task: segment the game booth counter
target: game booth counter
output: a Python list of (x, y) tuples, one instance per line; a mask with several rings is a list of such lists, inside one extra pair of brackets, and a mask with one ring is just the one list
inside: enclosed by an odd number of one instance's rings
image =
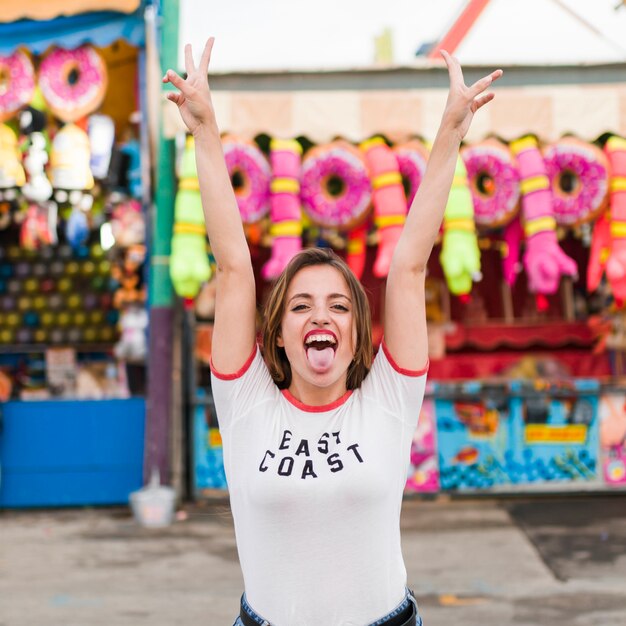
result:
[[(626, 486), (626, 395), (624, 391), (624, 263), (621, 250), (626, 240), (626, 92), (626, 67), (622, 63), (580, 66), (505, 67), (495, 100), (479, 113), (462, 147), (441, 233), (430, 260), (427, 281), (430, 363), (429, 386), (411, 453), (407, 492), (507, 492), (609, 490)], [(211, 76), (211, 87), (226, 158), (257, 275), (258, 301), (262, 303), (273, 280), (297, 250), (310, 245), (330, 246), (346, 259), (367, 289), (373, 316), (375, 344), (381, 340), (384, 277), (411, 200), (420, 183), (447, 94), (447, 72), (441, 63), (425, 61), (414, 66), (316, 72), (219, 72)], [(176, 292), (187, 302), (187, 404), (191, 489), (198, 498), (226, 487), (208, 370), (214, 298), (210, 250), (206, 249), (191, 138), (185, 136), (173, 104), (162, 102), (166, 135), (179, 137), (178, 190), (172, 250), (172, 278)], [(485, 74), (490, 68), (471, 66), (463, 68), (468, 84)]]
[(130, 492), (143, 485), (146, 335), (148, 316), (145, 305), (146, 207), (145, 86), (140, 81), (145, 49), (145, 26), (139, 0), (118, 1), (17, 3), (3, 10), (0, 36), (0, 507), (26, 507), (126, 503)]

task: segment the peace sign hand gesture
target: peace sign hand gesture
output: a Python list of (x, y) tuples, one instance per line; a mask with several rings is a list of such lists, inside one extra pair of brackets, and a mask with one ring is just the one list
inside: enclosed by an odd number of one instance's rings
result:
[(180, 92), (167, 92), (167, 98), (178, 106), (182, 118), (189, 130), (194, 135), (203, 128), (217, 129), (212, 101), (207, 78), (208, 70), (214, 38), (212, 37), (207, 40), (198, 68), (194, 64), (191, 46), (188, 43), (185, 47), (185, 66), (188, 78), (183, 78), (173, 70), (168, 70), (163, 78), (163, 83), (172, 83)]
[(464, 138), (469, 128), (475, 112), (494, 98), (494, 93), (482, 93), (496, 80), (502, 76), (502, 70), (496, 70), (468, 87), (465, 84), (461, 66), (458, 60), (442, 49), (441, 53), (448, 68), (450, 83), (449, 92), (442, 120), (442, 125), (449, 125), (458, 135), (460, 141)]

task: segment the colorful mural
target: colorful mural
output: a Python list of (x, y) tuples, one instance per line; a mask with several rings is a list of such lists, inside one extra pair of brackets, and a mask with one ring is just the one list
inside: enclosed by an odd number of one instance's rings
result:
[[(198, 496), (203, 490), (212, 489), (227, 489), (227, 486), (223, 463), (223, 455), (222, 442), (215, 417), (211, 411), (211, 405), (199, 405), (195, 407), (193, 421), (194, 443), (194, 490)], [(204, 390), (198, 388), (196, 397), (201, 400), (206, 396)]]
[(604, 481), (607, 486), (626, 486), (626, 393), (604, 393), (600, 399), (599, 409), (600, 421), (600, 449)]
[(535, 486), (558, 481), (589, 481), (597, 478), (596, 470), (598, 451), (598, 382), (590, 380), (577, 380), (560, 383), (513, 382), (500, 385), (489, 385), (477, 383), (441, 387), (436, 404), (441, 486), (443, 490), (466, 490), (487, 489), (497, 486), (525, 484)]
[(509, 465), (510, 445), (509, 411), (508, 394), (505, 386), (490, 386), (477, 383), (450, 384), (438, 386), (436, 390), (437, 396), (435, 403), (440, 473), (441, 490), (487, 489), (510, 481), (505, 468)]
[(435, 415), (435, 403), (428, 390), (422, 406), (417, 428), (414, 435), (411, 447), (410, 464), (405, 489), (406, 493), (431, 493), (438, 492), (440, 488), (439, 481), (439, 472), (437, 456)]

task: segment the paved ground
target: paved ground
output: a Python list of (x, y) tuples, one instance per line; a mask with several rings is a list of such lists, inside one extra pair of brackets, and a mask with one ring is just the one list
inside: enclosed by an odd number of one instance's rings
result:
[[(404, 552), (411, 584), (415, 589), (426, 626), (478, 625), (555, 626), (626, 626), (626, 494), (610, 497), (519, 500), (410, 500), (405, 502), (402, 519)], [(242, 587), (229, 508), (225, 502), (185, 508), (182, 519), (166, 530), (139, 529), (125, 508), (28, 512), (0, 512), (0, 626), (165, 626), (182, 625), (231, 626)]]

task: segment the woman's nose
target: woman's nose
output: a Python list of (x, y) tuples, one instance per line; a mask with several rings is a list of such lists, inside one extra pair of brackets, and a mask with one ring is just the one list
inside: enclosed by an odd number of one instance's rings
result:
[(312, 323), (320, 326), (327, 325), (329, 322), (328, 312), (324, 309), (314, 309), (312, 316)]

